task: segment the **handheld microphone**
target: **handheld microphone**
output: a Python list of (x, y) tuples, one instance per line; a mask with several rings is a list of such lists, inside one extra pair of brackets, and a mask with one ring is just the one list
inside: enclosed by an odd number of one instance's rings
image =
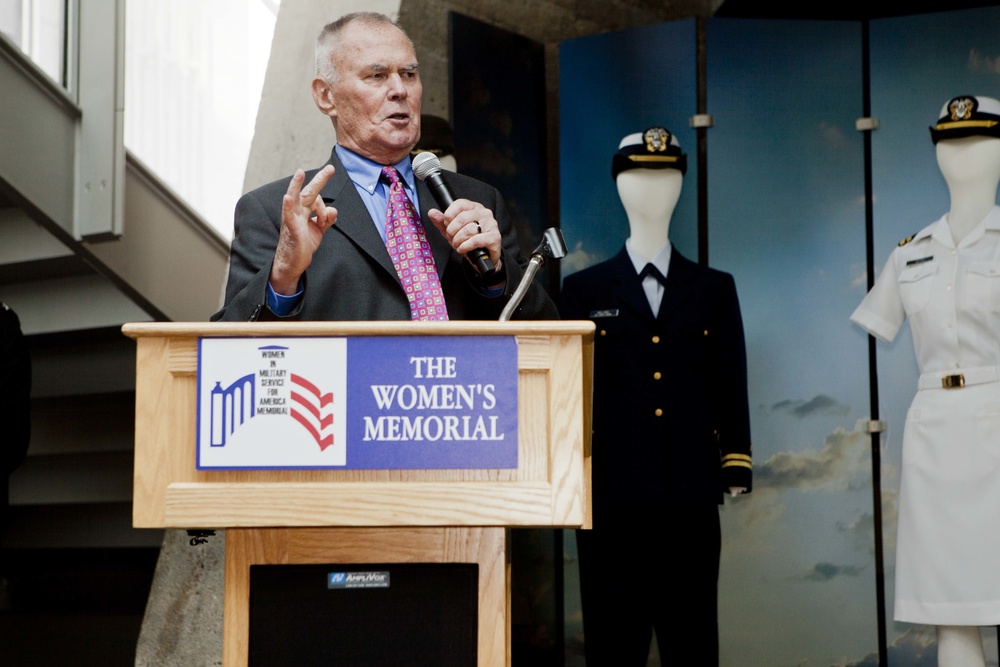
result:
[[(442, 212), (454, 202), (454, 195), (442, 175), (442, 169), (440, 161), (432, 152), (422, 152), (413, 158), (412, 163), (414, 174), (427, 185)], [(487, 278), (495, 273), (496, 269), (485, 248), (476, 248), (468, 253), (467, 257), (471, 260), (482, 277)]]

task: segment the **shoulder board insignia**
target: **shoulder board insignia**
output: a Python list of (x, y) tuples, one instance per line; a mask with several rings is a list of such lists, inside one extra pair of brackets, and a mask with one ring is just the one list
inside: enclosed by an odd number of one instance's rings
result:
[(902, 240), (898, 243), (899, 248), (900, 247), (904, 246), (910, 242), (914, 239), (915, 235), (912, 235)]

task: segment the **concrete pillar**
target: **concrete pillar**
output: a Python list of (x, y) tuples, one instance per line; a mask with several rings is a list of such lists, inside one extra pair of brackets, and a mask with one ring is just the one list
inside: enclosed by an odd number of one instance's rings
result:
[(225, 534), (222, 530), (202, 544), (192, 546), (185, 530), (166, 530), (137, 646), (135, 665), (139, 667), (208, 667), (222, 664), (222, 621), (224, 582)]

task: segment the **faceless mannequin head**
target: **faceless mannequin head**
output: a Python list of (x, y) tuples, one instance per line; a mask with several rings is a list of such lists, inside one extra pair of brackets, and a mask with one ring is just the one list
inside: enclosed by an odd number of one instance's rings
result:
[(439, 155), (440, 162), (443, 169), (452, 172), (457, 172), (457, 163), (456, 159), (453, 155), (449, 154)]
[(666, 128), (655, 126), (642, 133), (629, 134), (622, 139), (612, 161), (612, 174), (629, 221), (630, 233), (629, 250), (642, 254), (647, 260), (655, 257), (668, 243), (669, 224), (681, 192), (686, 159), (676, 138)]
[(632, 169), (619, 174), (616, 180), (619, 196), (629, 218), (645, 219), (664, 226), (668, 226), (682, 189), (683, 175), (677, 170)]
[(954, 240), (957, 245), (982, 221), (995, 205), (997, 186), (1000, 181), (1000, 101), (990, 97), (971, 95), (962, 95), (953, 98), (943, 105), (936, 124), (930, 127), (931, 139), (935, 143), (938, 165), (949, 188), (951, 204), (947, 219)]
[(413, 151), (413, 155), (423, 151), (433, 152), (439, 159), (442, 169), (452, 172), (457, 172), (457, 162), (455, 156), (455, 145), (453, 131), (449, 121), (442, 117), (429, 114), (421, 114), (421, 136)]
[(936, 145), (937, 162), (949, 188), (951, 203), (948, 215), (948, 222), (954, 242), (959, 243), (983, 220), (996, 203), (997, 186), (1000, 181), (1000, 138), (981, 136), (971, 136), (960, 138), (941, 140)]
[(997, 183), (1000, 182), (1000, 139), (991, 137), (971, 136), (970, 137), (942, 140), (937, 143), (936, 148), (937, 161), (942, 174), (949, 186), (980, 181), (993, 184), (992, 189), (995, 193)]
[(618, 192), (628, 218), (630, 230), (630, 248), (648, 259), (655, 257), (668, 243), (669, 224), (681, 192), (683, 179), (681, 172), (673, 169), (630, 169), (619, 174), (616, 180)]

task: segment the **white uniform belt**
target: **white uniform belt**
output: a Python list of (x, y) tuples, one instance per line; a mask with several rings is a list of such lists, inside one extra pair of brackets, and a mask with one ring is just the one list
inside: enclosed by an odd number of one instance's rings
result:
[(983, 384), (997, 381), (1000, 377), (1000, 369), (996, 366), (981, 367), (961, 369), (956, 369), (954, 373), (935, 372), (921, 374), (918, 384), (919, 389), (955, 389), (974, 384)]

